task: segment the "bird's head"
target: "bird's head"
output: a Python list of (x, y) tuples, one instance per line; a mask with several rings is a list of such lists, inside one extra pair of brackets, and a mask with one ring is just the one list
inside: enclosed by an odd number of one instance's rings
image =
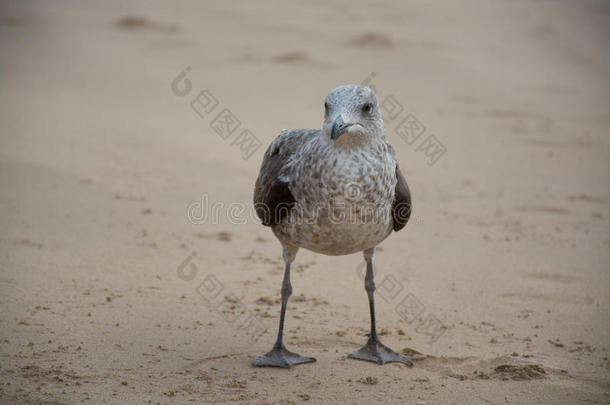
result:
[(358, 85), (344, 85), (332, 90), (326, 98), (324, 103), (325, 115), (323, 126), (323, 131), (330, 141), (339, 144), (360, 144), (375, 138), (383, 138), (384, 134), (383, 122), (376, 95), (370, 88)]

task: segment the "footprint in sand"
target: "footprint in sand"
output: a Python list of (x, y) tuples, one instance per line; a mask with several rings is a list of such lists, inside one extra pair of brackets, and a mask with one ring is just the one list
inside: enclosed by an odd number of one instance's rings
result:
[(126, 16), (122, 18), (115, 22), (115, 26), (120, 29), (130, 31), (148, 31), (170, 33), (178, 32), (179, 28), (177, 25), (170, 25), (152, 21), (145, 17), (141, 16)]

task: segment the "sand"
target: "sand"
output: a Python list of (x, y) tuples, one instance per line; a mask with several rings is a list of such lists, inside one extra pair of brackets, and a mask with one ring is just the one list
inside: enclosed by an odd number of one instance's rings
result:
[[(373, 403), (438, 404), (609, 403), (610, 171), (610, 8), (602, 2), (532, 1), (390, 2), (206, 3), (189, 0), (178, 2), (15, 2), (0, 6), (0, 403), (256, 403)], [(361, 273), (362, 255), (327, 257), (300, 250), (292, 276), (294, 294), (287, 310), (286, 341), (289, 348), (319, 361), (287, 369), (254, 369), (250, 362), (273, 345), (277, 327), (282, 266), (278, 241), (250, 215), (252, 191), (264, 150), (282, 128), (320, 127), (324, 98), (331, 89), (346, 82), (373, 85), (384, 104), (387, 134), (413, 193), (413, 222), (381, 244), (377, 257), (378, 317), (383, 342), (415, 359), (415, 368), (394, 364), (382, 366), (345, 358), (365, 342), (369, 319)], [(217, 126), (214, 119), (226, 108), (239, 120), (239, 128)]]

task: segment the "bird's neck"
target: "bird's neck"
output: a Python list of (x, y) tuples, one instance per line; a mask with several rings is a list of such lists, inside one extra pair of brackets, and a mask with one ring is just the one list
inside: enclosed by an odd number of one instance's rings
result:
[(332, 140), (325, 136), (324, 142), (329, 148), (333, 149), (337, 152), (345, 152), (349, 153), (363, 149), (373, 148), (384, 141), (384, 137), (383, 134), (379, 135), (374, 135), (362, 133), (347, 133), (335, 140)]

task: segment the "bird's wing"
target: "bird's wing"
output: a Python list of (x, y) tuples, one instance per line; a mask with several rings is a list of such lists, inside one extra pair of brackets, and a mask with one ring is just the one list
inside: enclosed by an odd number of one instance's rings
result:
[[(399, 231), (405, 227), (411, 215), (411, 208), (412, 208), (410, 191), (406, 181), (399, 167), (398, 163), (396, 163), (396, 169), (395, 169), (397, 181), (395, 188), (395, 192), (394, 199), (392, 203), (392, 211), (393, 227), (394, 231)], [(389, 152), (395, 159), (395, 151), (392, 145), (386, 141), (386, 144)]]
[(291, 163), (298, 148), (306, 139), (317, 131), (313, 130), (300, 129), (298, 130), (284, 131), (273, 141), (265, 153), (254, 191), (254, 204), (257, 215), (265, 226), (272, 226), (277, 224), (284, 218), (295, 203), (295, 199), (289, 187), (289, 180), (286, 176), (287, 168)]
[(405, 179), (401, 172), (401, 171), (397, 163), (396, 168), (397, 183), (395, 189), (395, 194), (392, 206), (392, 211), (393, 227), (394, 231), (398, 231), (405, 227), (411, 215), (411, 197), (409, 188)]

